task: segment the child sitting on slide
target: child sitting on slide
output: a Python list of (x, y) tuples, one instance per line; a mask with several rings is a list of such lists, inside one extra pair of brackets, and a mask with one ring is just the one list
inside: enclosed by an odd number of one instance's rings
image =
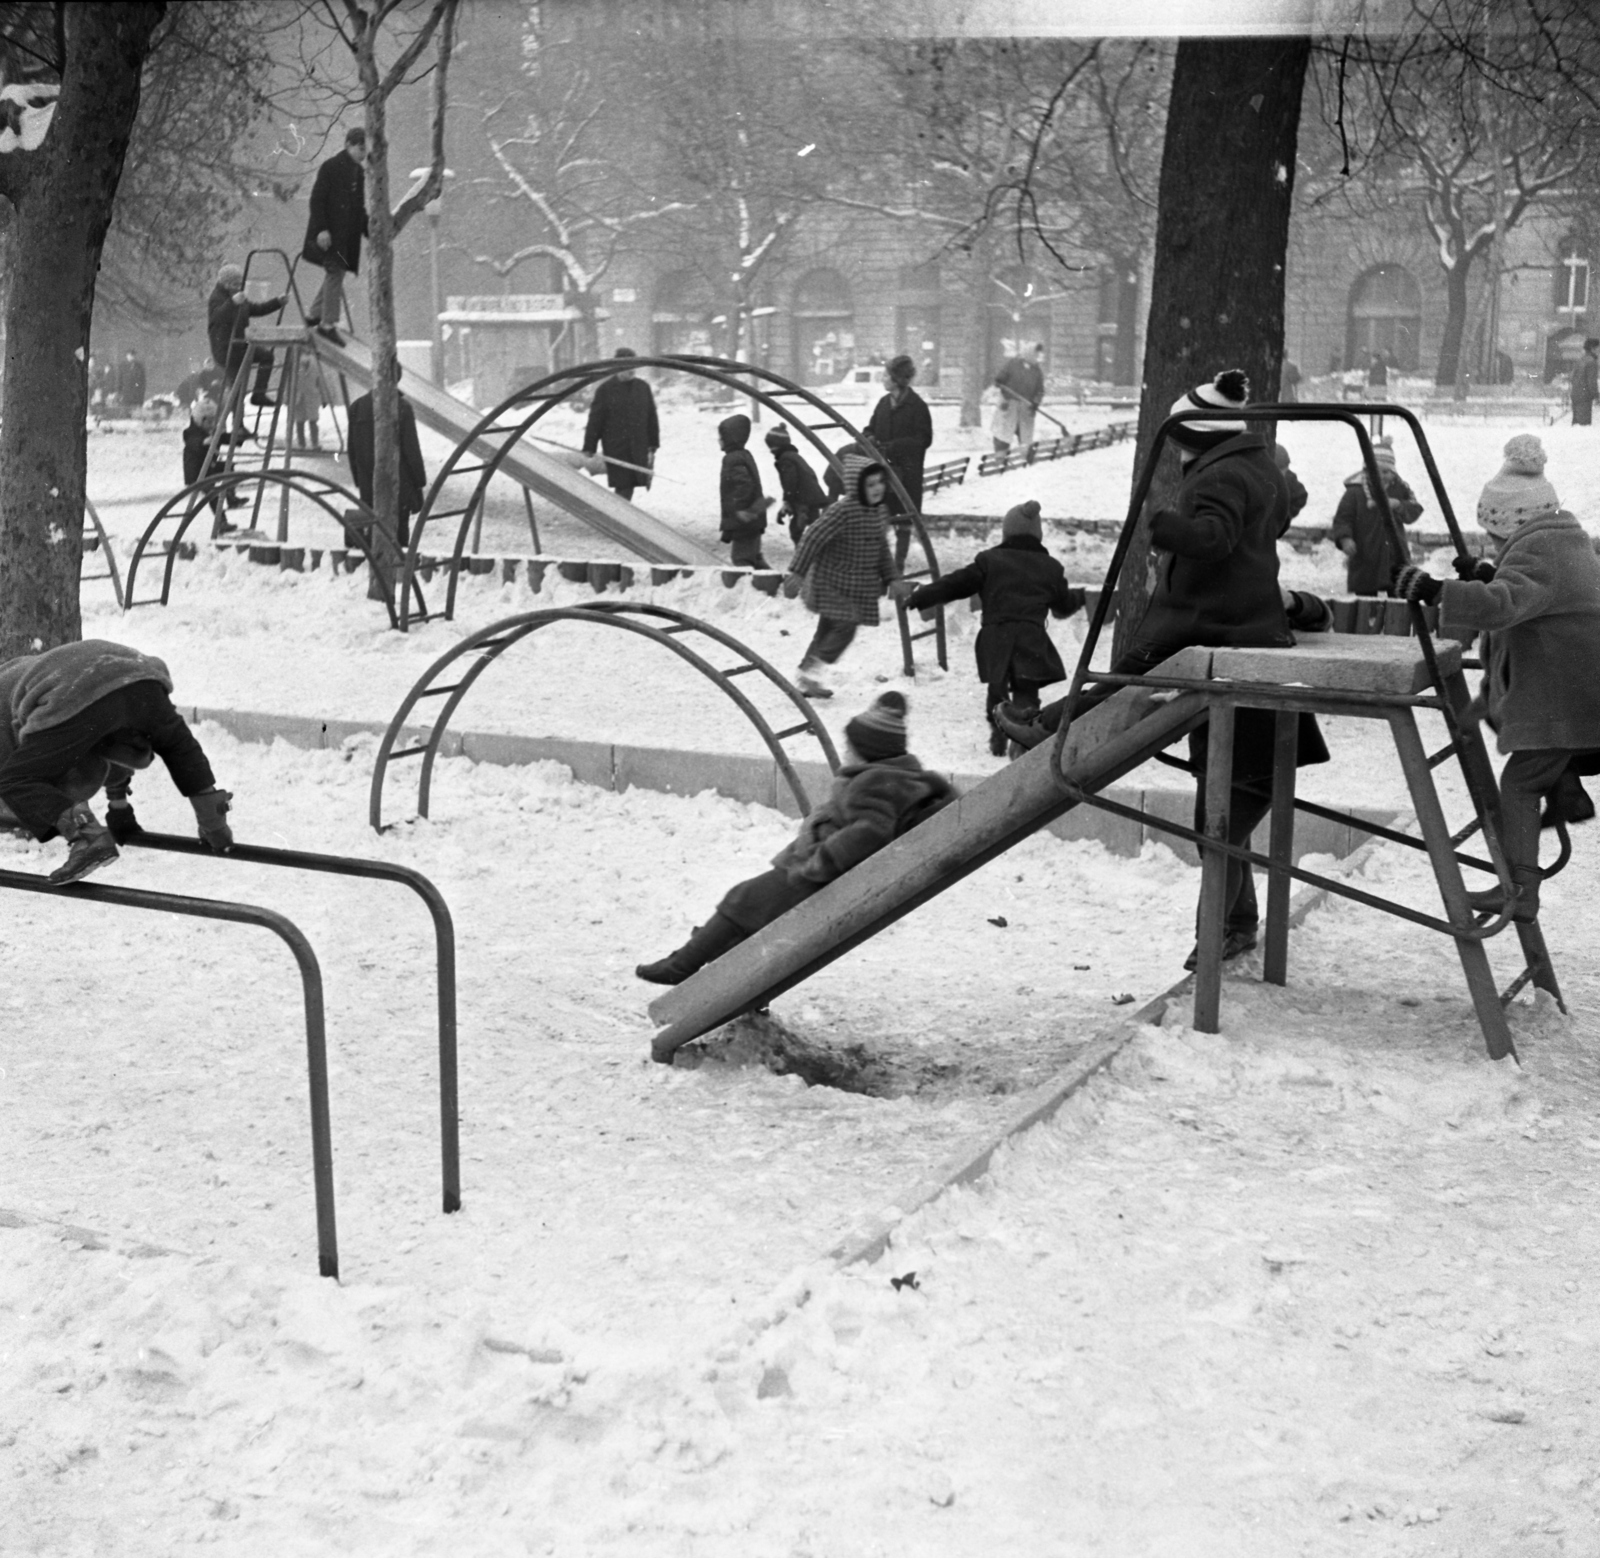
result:
[(1001, 545), (981, 551), (971, 564), (920, 586), (897, 580), (890, 591), (915, 610), (976, 595), (981, 598), (982, 626), (974, 646), (978, 675), (986, 684), (985, 714), (990, 726), (990, 752), (1004, 756), (1008, 738), (994, 723), (994, 708), (1007, 700), (1020, 717), (1030, 717), (1038, 708), (1041, 688), (1066, 679), (1068, 673), (1046, 629), (1047, 614), (1062, 619), (1083, 608), (1086, 591), (1069, 587), (1063, 567), (1043, 546), (1039, 502), (1032, 500), (1008, 510), (1003, 520)]
[[(1538, 861), (1539, 799), (1556, 788), (1573, 757), (1600, 758), (1600, 567), (1591, 538), (1571, 513), (1562, 510), (1553, 486), (1543, 475), (1547, 457), (1537, 436), (1522, 433), (1507, 441), (1503, 469), (1484, 487), (1478, 506), (1479, 523), (1492, 540), (1496, 560), (1456, 558), (1457, 581), (1439, 581), (1415, 564), (1399, 569), (1391, 593), (1411, 601), (1439, 602), (1441, 635), (1460, 638), (1483, 631), (1484, 683), (1478, 702), (1508, 759), (1501, 774), (1501, 840), (1516, 897), (1514, 916), (1525, 921), (1537, 918), (1541, 877)], [(1505, 899), (1498, 886), (1468, 895), (1474, 910), (1499, 914)]]
[(675, 986), (872, 854), (954, 796), (954, 789), (944, 776), (925, 770), (907, 748), (907, 701), (902, 693), (888, 690), (846, 725), (847, 758), (834, 778), (830, 797), (805, 818), (798, 836), (775, 857), (770, 870), (739, 883), (725, 895), (708, 921), (694, 930), (686, 943), (662, 959), (637, 966), (636, 977), (651, 983)]

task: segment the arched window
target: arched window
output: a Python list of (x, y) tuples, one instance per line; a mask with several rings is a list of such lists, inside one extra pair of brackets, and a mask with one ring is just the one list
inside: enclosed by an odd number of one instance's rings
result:
[(700, 273), (687, 269), (668, 273), (657, 282), (652, 313), (653, 350), (655, 355), (683, 354), (714, 355), (713, 321), (718, 311), (710, 283)]
[(1390, 366), (1402, 371), (1416, 371), (1420, 362), (1421, 296), (1419, 284), (1402, 266), (1381, 264), (1359, 277), (1350, 293), (1345, 361), (1352, 366), (1363, 366), (1381, 352)]
[(793, 334), (793, 361), (796, 380), (805, 385), (832, 384), (844, 376), (855, 363), (854, 307), (848, 281), (834, 269), (817, 269), (804, 274), (796, 285), (791, 311)]

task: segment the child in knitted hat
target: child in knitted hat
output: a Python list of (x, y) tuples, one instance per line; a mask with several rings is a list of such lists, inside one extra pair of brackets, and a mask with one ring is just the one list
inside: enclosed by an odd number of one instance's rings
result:
[[(1508, 758), (1501, 776), (1501, 841), (1517, 894), (1515, 917), (1527, 921), (1537, 917), (1541, 875), (1538, 864), (1539, 800), (1558, 785), (1572, 760), (1600, 765), (1600, 563), (1588, 534), (1560, 502), (1544, 471), (1546, 456), (1538, 437), (1522, 433), (1506, 443), (1504, 466), (1485, 486), (1478, 505), (1478, 520), (1493, 542), (1494, 562), (1461, 555), (1453, 561), (1459, 580), (1439, 581), (1414, 564), (1398, 571), (1392, 593), (1412, 601), (1440, 603), (1440, 634), (1465, 639), (1483, 631), (1484, 684), (1478, 703)], [(1505, 904), (1497, 887), (1469, 895), (1476, 910), (1499, 913)]]
[(696, 928), (684, 945), (658, 961), (637, 966), (636, 977), (654, 984), (676, 985), (871, 855), (954, 797), (954, 789), (944, 776), (925, 770), (907, 748), (907, 699), (893, 689), (880, 695), (870, 707), (846, 724), (847, 759), (835, 775), (829, 797), (806, 817), (796, 838), (776, 856), (769, 870), (737, 884), (725, 895), (706, 924)]
[(827, 501), (815, 473), (796, 448), (785, 425), (780, 422), (765, 435), (765, 442), (772, 455), (784, 500), (778, 514), (780, 520), (787, 518), (792, 541), (797, 545), (805, 531), (826, 505)]
[(986, 684), (985, 716), (990, 726), (990, 751), (996, 756), (1005, 754), (1008, 737), (994, 722), (994, 708), (1007, 701), (1020, 717), (1030, 717), (1038, 710), (1042, 687), (1064, 680), (1068, 674), (1045, 626), (1048, 614), (1063, 619), (1084, 607), (1085, 590), (1069, 587), (1062, 564), (1043, 547), (1040, 504), (1032, 499), (1009, 510), (1003, 519), (1001, 545), (981, 551), (970, 564), (918, 587), (899, 580), (890, 591), (911, 609), (925, 609), (976, 595), (981, 601), (982, 625), (974, 646), (978, 677)]
[[(1402, 538), (1398, 546), (1391, 535), (1372, 492), (1368, 473), (1365, 466), (1347, 478), (1332, 525), (1331, 539), (1347, 559), (1347, 590), (1357, 596), (1375, 596), (1386, 592), (1396, 569), (1411, 561), (1410, 545)], [(1398, 475), (1393, 445), (1384, 438), (1374, 443), (1374, 454), (1388, 506), (1402, 525), (1412, 525), (1424, 510), (1410, 486)]]

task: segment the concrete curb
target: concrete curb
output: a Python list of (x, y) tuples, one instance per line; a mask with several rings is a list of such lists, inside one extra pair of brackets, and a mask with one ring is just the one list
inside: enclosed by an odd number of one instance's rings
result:
[[(787, 816), (800, 815), (795, 800), (772, 757), (467, 731), (446, 731), (439, 754), (512, 767), (548, 760), (564, 764), (578, 781), (616, 792), (639, 788), (685, 797), (712, 790), (728, 799), (774, 807)], [(321, 719), (317, 717), (198, 707), (181, 711), (194, 721), (210, 721), (243, 741), (266, 744), (277, 738), (304, 749), (339, 750), (352, 735), (383, 736), (388, 722)], [(1188, 864), (1198, 863), (1196, 847), (1157, 829), (1083, 805), (1047, 826), (1050, 833), (1065, 840), (1094, 840), (1118, 856), (1137, 858), (1146, 842), (1163, 841)], [(1296, 828), (1296, 861), (1307, 854), (1349, 855), (1365, 835), (1349, 825), (1306, 816)], [(1105, 791), (1108, 798), (1172, 821), (1191, 822), (1192, 802), (1187, 792), (1116, 784)], [(796, 761), (795, 769), (813, 802), (825, 795), (831, 774), (824, 762)], [(1395, 811), (1381, 808), (1355, 808), (1356, 815), (1381, 825), (1391, 825)], [(955, 782), (964, 790), (979, 784), (987, 774), (955, 774)], [(1265, 823), (1257, 841), (1265, 850)], [(420, 738), (427, 733), (420, 728), (406, 734)], [(397, 820), (406, 809), (402, 805), (388, 821)]]

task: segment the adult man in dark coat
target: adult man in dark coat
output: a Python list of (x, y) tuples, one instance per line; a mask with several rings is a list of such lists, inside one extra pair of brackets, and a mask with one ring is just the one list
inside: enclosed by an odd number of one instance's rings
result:
[[(410, 541), (410, 520), (422, 507), (428, 480), (419, 442), (413, 408), (403, 395), (398, 398), (398, 437), (400, 462), (397, 511), (393, 516), (375, 514), (375, 531), (368, 543), (369, 563), (368, 599), (382, 599), (387, 594), (386, 581), (393, 579)], [(348, 448), (351, 469), (361, 500), (372, 510), (374, 503), (375, 437), (373, 395), (370, 391), (351, 402), (348, 415)], [(402, 369), (397, 359), (394, 366), (394, 380), (398, 385)]]
[[(1025, 452), (1033, 446), (1036, 415), (1045, 393), (1045, 377), (1043, 367), (1044, 347), (1042, 342), (1034, 345), (1029, 356), (1020, 355), (1007, 359), (995, 377), (994, 383), (1001, 393), (1003, 418), (998, 425), (1013, 433), (1018, 444)], [(1008, 452), (1012, 440), (999, 436), (998, 429), (993, 440), (997, 452)]]
[(1591, 337), (1585, 340), (1583, 355), (1573, 369), (1570, 382), (1570, 390), (1573, 426), (1592, 425), (1592, 411), (1596, 400), (1600, 397), (1600, 338)]
[[(911, 387), (916, 371), (913, 360), (903, 353), (890, 360), (885, 369), (884, 382), (887, 393), (878, 401), (867, 429), (868, 436), (897, 475), (910, 498), (912, 512), (920, 512), (925, 455), (933, 440), (931, 414), (925, 401)], [(909, 550), (912, 531), (909, 514), (904, 513), (898, 498), (891, 487), (888, 504), (896, 532), (894, 558), (897, 570), (902, 569)]]
[(344, 149), (320, 165), (311, 191), (308, 224), (301, 257), (324, 270), (322, 289), (307, 311), (306, 320), (337, 345), (343, 342), (337, 328), (343, 309), (344, 275), (358, 273), (362, 238), (368, 234), (364, 166), (367, 154), (365, 130), (357, 126), (346, 133)]
[[(1242, 417), (1250, 392), (1245, 374), (1231, 369), (1179, 398), (1172, 411), (1217, 410), (1220, 417), (1178, 424), (1168, 435), (1184, 465), (1174, 505), (1151, 516), (1151, 544), (1162, 556), (1156, 586), (1132, 642), (1111, 668), (1116, 674), (1146, 675), (1185, 646), (1292, 647), (1295, 628), (1320, 631), (1330, 626), (1328, 609), (1317, 597), (1284, 591), (1278, 581), (1277, 542), (1291, 517), (1288, 485), (1265, 438), (1247, 431)], [(1271, 711), (1240, 708), (1235, 715), (1232, 791), (1226, 842), (1243, 846), (1270, 809), (1275, 717)], [(1224, 958), (1236, 957), (1256, 946), (1259, 917), (1252, 872), (1243, 862), (1229, 860), (1226, 892)], [(1065, 700), (1045, 708), (1037, 721), (1015, 721), (1003, 705), (993, 713), (996, 723), (1023, 746), (1035, 745), (1060, 726)], [(1198, 774), (1194, 827), (1204, 831), (1207, 729), (1204, 725), (1190, 736), (1190, 759)], [(1298, 765), (1304, 766), (1329, 760), (1315, 717), (1299, 716)], [(1110, 686), (1086, 692), (1079, 713), (1116, 691)]]
[[(607, 483), (620, 497), (630, 500), (636, 488), (648, 489), (660, 436), (657, 412), (651, 388), (629, 368), (603, 381), (594, 392), (584, 435), (583, 453), (590, 457), (603, 452)], [(617, 359), (633, 359), (637, 354), (629, 347), (619, 347), (613, 356)]]
[[(127, 646), (100, 640), (82, 640), (0, 664), (0, 800), (10, 818), (43, 842), (61, 834), (70, 844), (66, 862), (49, 875), (52, 885), (66, 885), (119, 858), (117, 844), (140, 832), (128, 795), (131, 773), (160, 755), (178, 789), (193, 805), (201, 839), (220, 853), (232, 848), (233, 836), (226, 819), (232, 795), (218, 788), (206, 755), (171, 702), (172, 678), (163, 662)], [(86, 802), (104, 783), (109, 798), (108, 827), (97, 819)]]

